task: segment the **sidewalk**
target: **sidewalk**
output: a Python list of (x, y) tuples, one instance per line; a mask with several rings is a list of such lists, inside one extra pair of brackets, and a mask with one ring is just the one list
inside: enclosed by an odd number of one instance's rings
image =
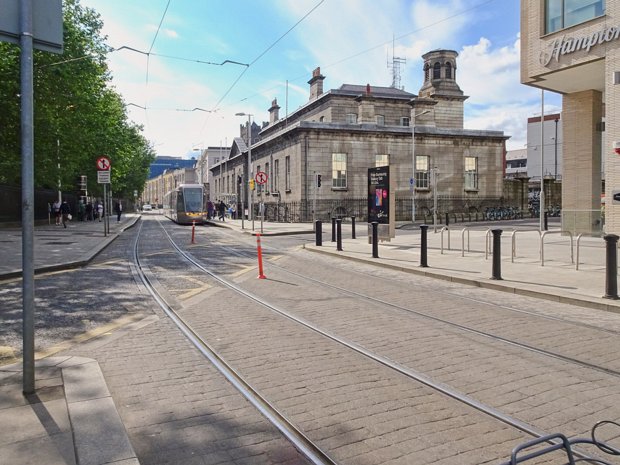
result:
[[(79, 357), (49, 357), (35, 362), (35, 394), (25, 396), (22, 392), (22, 362), (0, 367), (0, 464), (25, 465), (37, 463), (49, 465), (65, 464), (96, 465), (110, 464), (121, 465), (135, 465), (139, 464), (97, 361)], [(53, 224), (35, 227), (34, 249), (36, 273), (83, 266), (91, 260), (126, 229), (134, 225), (141, 216), (137, 214), (125, 214), (118, 223), (115, 216), (110, 217), (110, 234), (104, 235), (104, 222), (69, 222), (66, 229)], [(17, 278), (21, 275), (21, 260), (22, 244), (21, 229), (0, 229), (0, 281)]]
[[(476, 224), (455, 224), (442, 233), (440, 226), (435, 233), (431, 225), (428, 230), (427, 268), (420, 267), (421, 235), (419, 229), (407, 224), (406, 228), (396, 229), (396, 237), (389, 241), (379, 243), (379, 258), (372, 258), (372, 246), (369, 242), (367, 223), (356, 223), (356, 239), (352, 239), (352, 226), (350, 222), (342, 222), (342, 251), (336, 251), (337, 243), (332, 241), (332, 225), (324, 223), (322, 227), (322, 246), (315, 246), (315, 236), (311, 224), (273, 223), (264, 224), (262, 236), (305, 233), (312, 234), (312, 241), (304, 246), (306, 250), (339, 256), (344, 259), (359, 261), (444, 280), (607, 311), (620, 312), (620, 300), (603, 298), (606, 292), (606, 272), (605, 241), (599, 237), (580, 237), (579, 242), (579, 256), (577, 257), (577, 237), (572, 237), (572, 255), (570, 236), (559, 234), (559, 228), (552, 228), (545, 233), (542, 260), (540, 252), (541, 234), (530, 225), (515, 228), (499, 221), (490, 225)], [(500, 280), (491, 279), (493, 275), (492, 234), (486, 233), (492, 228), (502, 229), (501, 242)], [(253, 231), (251, 222), (246, 221), (242, 230), (240, 220), (227, 220), (226, 222), (212, 221), (213, 225), (234, 229), (247, 234), (260, 234), (260, 222), (255, 222)], [(514, 239), (515, 257), (511, 256)], [(263, 248), (270, 242), (264, 239)]]
[[(450, 231), (434, 232), (431, 226), (428, 231), (428, 268), (420, 267), (420, 230), (410, 226), (396, 230), (396, 238), (378, 245), (378, 258), (373, 258), (365, 223), (356, 223), (356, 239), (352, 238), (351, 222), (342, 224), (342, 251), (337, 251), (337, 242), (332, 242), (331, 224), (323, 224), (322, 246), (316, 246), (313, 224), (267, 223), (262, 224), (245, 221), (243, 230), (241, 220), (211, 221), (211, 226), (225, 227), (241, 233), (265, 236), (262, 244), (267, 250), (274, 235), (307, 234), (306, 250), (464, 284), (568, 303), (601, 310), (620, 312), (620, 300), (605, 299), (605, 251), (603, 239), (586, 237), (580, 239), (579, 271), (576, 268), (576, 237), (573, 244), (574, 256), (571, 262), (570, 238), (553, 232), (545, 235), (544, 266), (540, 266), (540, 234), (525, 226), (514, 234), (509, 226), (500, 222), (490, 225), (504, 230), (501, 239), (501, 280), (492, 279), (492, 256), (486, 251), (488, 226), (473, 225), (465, 231), (462, 224), (452, 225)], [(0, 367), (0, 464), (23, 465), (34, 463), (96, 465), (108, 464), (131, 465), (139, 464), (96, 360), (77, 357), (52, 357), (39, 360), (36, 367), (36, 394), (26, 397), (22, 394), (21, 363)], [(35, 227), (35, 269), (39, 272), (85, 265), (125, 230), (137, 222), (141, 215), (127, 213), (119, 224), (111, 216), (109, 236), (104, 236), (102, 222), (70, 222), (67, 229), (51, 225)], [(0, 229), (0, 281), (19, 277), (21, 268), (21, 229)], [(197, 230), (197, 241), (206, 230), (201, 228)], [(513, 238), (516, 247), (514, 259), (511, 255)]]

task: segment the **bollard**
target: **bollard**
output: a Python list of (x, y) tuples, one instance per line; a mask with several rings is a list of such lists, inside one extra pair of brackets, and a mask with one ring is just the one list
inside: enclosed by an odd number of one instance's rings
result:
[(352, 239), (356, 239), (355, 222), (355, 216), (351, 216), (352, 224)]
[(502, 280), (501, 273), (501, 239), (502, 229), (492, 229), (493, 239), (493, 250), (492, 271), (492, 275), (491, 279), (498, 280)]
[(195, 244), (195, 220), (193, 220), (192, 223), (192, 231), (191, 240), (191, 244)]
[(315, 245), (318, 246), (322, 246), (322, 221), (316, 219), (315, 224)]
[(448, 226), (449, 226), (449, 215), (447, 212), (445, 215), (445, 225)]
[(544, 213), (544, 230), (547, 231), (548, 229), (548, 213), (546, 210)]
[(342, 232), (341, 225), (342, 221), (339, 217), (336, 221), (336, 225), (337, 245), (337, 251), (342, 251)]
[(372, 222), (372, 257), (375, 258), (379, 258), (378, 249), (378, 222)]
[(335, 242), (336, 240), (336, 218), (334, 217), (331, 218), (332, 224), (332, 235), (331, 242)]
[(427, 235), (428, 225), (423, 224), (420, 225), (421, 235), (421, 244), (420, 263), (420, 267), (428, 267), (427, 258)]
[(258, 279), (266, 279), (266, 277), (263, 272), (262, 251), (260, 238), (260, 234), (258, 233), (256, 234), (257, 240), (257, 254), (258, 258), (259, 274)]
[(609, 234), (604, 236), (604, 240), (606, 241), (606, 285), (605, 294), (602, 298), (617, 300), (619, 299), (617, 287), (617, 244), (619, 239), (619, 235)]

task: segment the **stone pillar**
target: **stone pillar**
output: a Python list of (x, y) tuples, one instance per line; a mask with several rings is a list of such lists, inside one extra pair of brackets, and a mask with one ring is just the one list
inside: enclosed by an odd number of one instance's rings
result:
[(562, 220), (563, 228), (576, 234), (600, 231), (601, 165), (601, 139), (600, 124), (603, 110), (602, 93), (593, 89), (580, 92), (563, 95), (563, 115), (562, 113), (564, 141), (563, 148), (562, 197)]

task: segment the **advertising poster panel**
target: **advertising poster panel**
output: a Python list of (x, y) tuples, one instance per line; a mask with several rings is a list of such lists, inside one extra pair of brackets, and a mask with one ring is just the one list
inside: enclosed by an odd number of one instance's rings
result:
[(393, 180), (391, 179), (389, 166), (383, 166), (368, 169), (368, 225), (369, 243), (372, 238), (372, 223), (377, 221), (378, 225), (379, 240), (384, 241), (388, 241), (395, 236), (395, 193)]

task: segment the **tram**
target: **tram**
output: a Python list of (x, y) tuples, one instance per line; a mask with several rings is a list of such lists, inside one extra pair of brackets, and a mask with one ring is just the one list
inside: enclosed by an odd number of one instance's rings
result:
[(164, 195), (163, 207), (165, 216), (179, 224), (191, 224), (195, 221), (196, 223), (201, 224), (205, 222), (207, 218), (207, 213), (204, 207), (204, 193), (203, 186), (199, 184), (181, 184), (176, 188)]

